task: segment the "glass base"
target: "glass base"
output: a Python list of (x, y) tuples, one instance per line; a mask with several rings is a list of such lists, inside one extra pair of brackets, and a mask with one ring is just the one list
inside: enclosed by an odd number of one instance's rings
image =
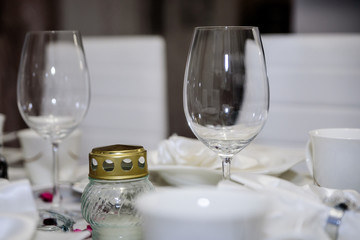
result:
[(37, 229), (41, 231), (53, 231), (66, 232), (71, 231), (73, 230), (73, 226), (75, 222), (71, 217), (64, 213), (57, 211), (49, 209), (40, 209), (39, 211), (38, 209), (39, 215), (39, 219)]
[(95, 240), (101, 240), (105, 239), (110, 240), (117, 240), (121, 239), (130, 240), (142, 240), (143, 238), (141, 227), (139, 225), (135, 226), (127, 225), (129, 226), (109, 226), (93, 227), (92, 230), (92, 239)]

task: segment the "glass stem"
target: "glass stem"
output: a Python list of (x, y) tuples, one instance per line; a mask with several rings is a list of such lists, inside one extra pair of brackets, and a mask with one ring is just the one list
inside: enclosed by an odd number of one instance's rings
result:
[(221, 157), (222, 161), (222, 168), (223, 176), (223, 180), (230, 180), (230, 174), (231, 162), (232, 158), (230, 157)]
[(59, 161), (58, 157), (59, 155), (58, 151), (59, 147), (59, 143), (53, 142), (52, 145), (53, 164), (53, 194), (52, 207), (55, 208), (59, 208), (60, 206), (61, 201), (61, 197), (59, 185)]

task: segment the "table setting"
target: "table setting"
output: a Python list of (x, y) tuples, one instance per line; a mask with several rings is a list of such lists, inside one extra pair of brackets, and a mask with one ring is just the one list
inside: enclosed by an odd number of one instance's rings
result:
[[(47, 31), (29, 32), (25, 38), (18, 76), (17, 94), (19, 111), (29, 128), (20, 130), (15, 134), (21, 145), (19, 149), (1, 147), (0, 155), (5, 157), (0, 168), (0, 239), (74, 239), (189, 240), (194, 239), (311, 240), (338, 240), (357, 239), (360, 233), (360, 181), (357, 158), (360, 153), (360, 129), (345, 128), (309, 129), (308, 143), (294, 147), (264, 144), (256, 141), (264, 126), (271, 111), (270, 100), (270, 87), (260, 32), (257, 27), (230, 26), (195, 27), (189, 50), (184, 77), (183, 96), (184, 112), (189, 126), (196, 138), (183, 137), (175, 133), (158, 143), (157, 149), (146, 149), (142, 146), (118, 142), (105, 146), (94, 146), (90, 149), (87, 164), (79, 164), (79, 148), (81, 140), (81, 125), (90, 105), (90, 76), (80, 33), (76, 31)], [(0, 134), (5, 117), (0, 115)]]
[[(186, 185), (186, 179), (181, 179), (179, 175), (184, 174), (189, 178), (193, 175), (199, 178), (199, 184), (202, 180), (199, 176), (204, 171), (204, 177), (213, 176), (213, 179), (208, 179), (210, 184), (212, 182), (216, 184), (221, 180), (221, 162), (216, 154), (199, 141), (194, 139), (173, 135), (167, 139), (159, 143), (159, 148), (155, 151), (149, 151), (148, 160), (150, 172), (158, 173), (169, 182), (175, 185), (177, 180), (179, 185)], [(235, 156), (232, 162), (232, 172), (244, 172), (262, 174), (266, 174), (274, 176), (278, 176), (285, 172), (304, 160), (305, 157), (303, 148), (269, 146), (255, 143), (250, 145), (239, 154)], [(188, 185), (196, 184), (198, 182), (194, 181), (189, 181)], [(204, 180), (202, 184), (207, 184)]]

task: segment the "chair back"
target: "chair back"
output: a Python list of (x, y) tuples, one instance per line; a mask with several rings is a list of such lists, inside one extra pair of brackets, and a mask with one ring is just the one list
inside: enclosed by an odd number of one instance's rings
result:
[(344, 127), (349, 128), (360, 128), (360, 34), (308, 34), (268, 35), (264, 34), (262, 38), (264, 48), (270, 87), (270, 108), (268, 120), (263, 130), (258, 137), (257, 142), (263, 142), (272, 144), (305, 145), (308, 138), (308, 132), (313, 129), (322, 128)]
[(108, 37), (83, 37), (83, 42), (91, 79), (91, 101), (88, 113), (81, 125), (82, 136), (81, 159), (86, 161), (88, 154), (93, 148), (107, 145), (120, 144), (140, 145), (149, 150), (156, 149), (158, 142), (167, 137), (168, 126), (167, 121), (166, 78), (165, 42), (163, 38), (156, 36), (110, 36)]

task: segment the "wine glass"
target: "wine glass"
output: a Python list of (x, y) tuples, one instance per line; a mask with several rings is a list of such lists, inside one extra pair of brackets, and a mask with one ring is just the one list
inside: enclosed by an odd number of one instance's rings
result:
[(223, 179), (230, 180), (230, 167), (233, 156), (238, 153), (252, 141), (262, 129), (267, 119), (269, 107), (269, 88), (264, 54), (258, 27), (228, 26), (215, 26), (213, 27), (195, 27), (193, 38), (187, 61), (184, 79), (184, 89), (183, 94), (185, 115), (188, 123), (195, 136), (208, 147), (217, 153), (222, 160)]
[[(36, 31), (27, 33), (24, 42), (18, 76), (17, 89), (17, 104), (22, 117), (28, 126), (34, 130), (42, 137), (50, 141), (52, 145), (53, 161), (53, 197), (51, 209), (40, 211), (40, 222), (39, 229), (52, 230), (58, 230), (59, 227), (63, 229), (62, 223), (72, 221), (66, 218), (66, 216), (60, 207), (61, 203), (61, 198), (59, 190), (59, 170), (58, 151), (59, 145), (63, 139), (67, 137), (81, 122), (86, 114), (90, 103), (90, 82), (89, 75), (80, 33), (77, 31)], [(49, 218), (56, 219), (56, 223), (46, 223), (43, 227), (41, 224), (42, 217)], [(54, 225), (60, 225), (58, 228)]]

